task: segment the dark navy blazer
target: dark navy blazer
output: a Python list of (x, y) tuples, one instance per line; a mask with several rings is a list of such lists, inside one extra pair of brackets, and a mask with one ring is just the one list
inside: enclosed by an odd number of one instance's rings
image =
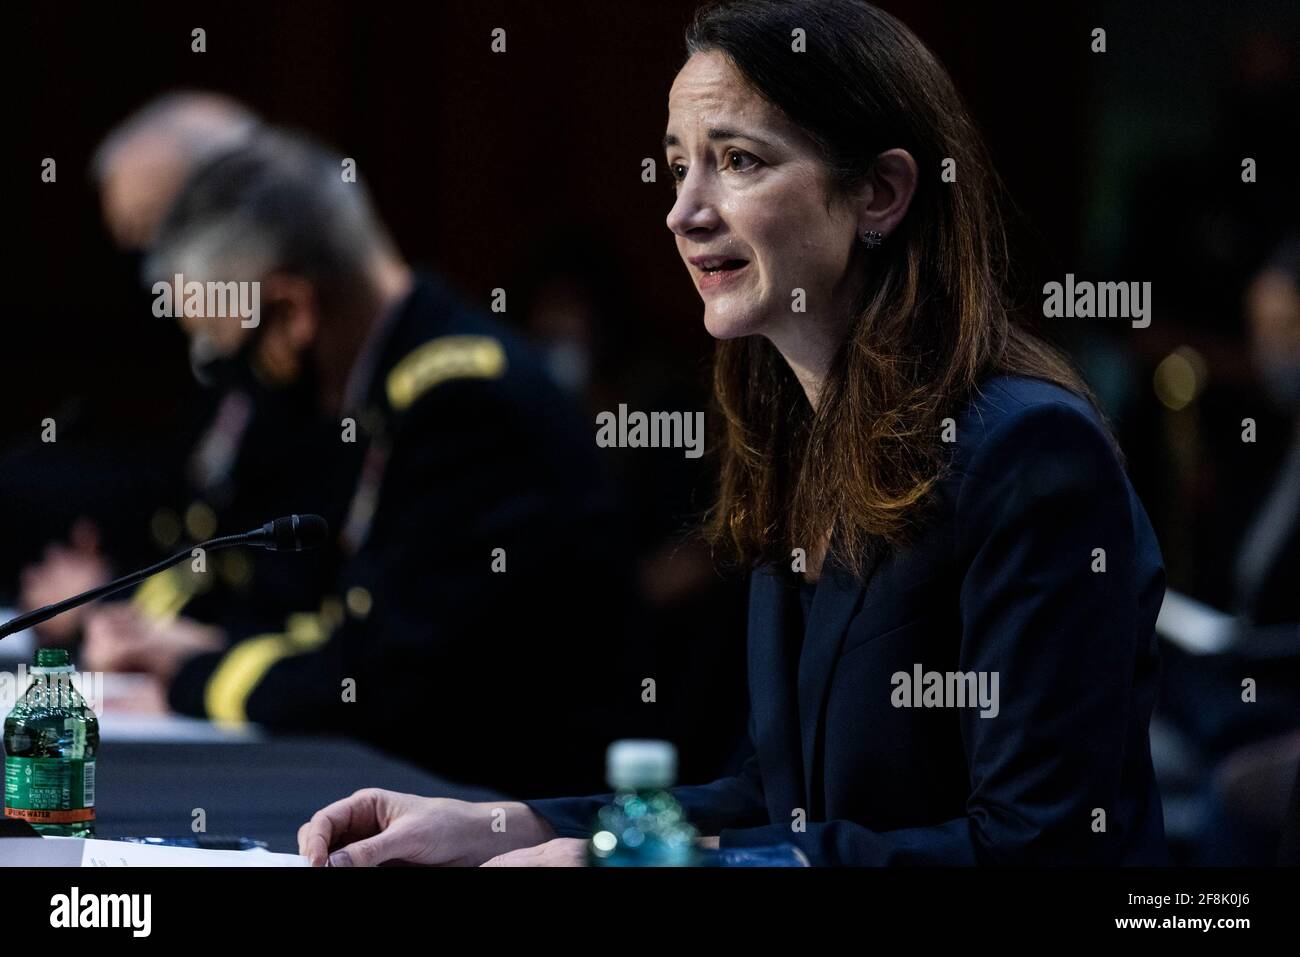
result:
[[(1148, 727), (1159, 677), (1154, 625), (1165, 588), (1162, 558), (1151, 525), (1092, 407), (1071, 392), (1038, 379), (1002, 376), (987, 379), (957, 421), (949, 475), (940, 485), (932, 518), (910, 546), (879, 554), (860, 583), (829, 562), (819, 581), (803, 641), (788, 625), (800, 599), (793, 574), (763, 567), (751, 577), (748, 662), (753, 752), (737, 776), (673, 791), (703, 834), (720, 833), (723, 848), (793, 842), (816, 864), (888, 865), (1063, 864), (1165, 864), (1162, 811), (1150, 757)], [(997, 674), (998, 714), (982, 718), (980, 706), (905, 707), (898, 672), (912, 676), (919, 665), (923, 672)], [(601, 797), (527, 802), (562, 836), (587, 836)]]

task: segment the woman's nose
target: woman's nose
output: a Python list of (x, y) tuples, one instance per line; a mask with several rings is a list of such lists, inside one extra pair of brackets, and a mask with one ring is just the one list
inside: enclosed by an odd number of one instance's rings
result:
[(716, 207), (707, 193), (703, 183), (688, 173), (679, 188), (675, 202), (666, 219), (666, 225), (675, 235), (682, 236), (697, 230), (712, 230), (718, 227), (720, 220)]

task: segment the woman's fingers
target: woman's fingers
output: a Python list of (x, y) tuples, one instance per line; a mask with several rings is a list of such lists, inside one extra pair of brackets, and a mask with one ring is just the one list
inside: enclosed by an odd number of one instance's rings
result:
[(389, 861), (404, 861), (410, 856), (409, 849), (404, 846), (402, 829), (399, 824), (371, 837), (349, 844), (331, 853), (328, 860), (331, 867), (376, 867)]
[[(390, 863), (430, 866), (454, 864), (475, 865), (494, 852), (553, 833), (539, 825), (532, 812), (524, 804), (478, 804), (441, 798), (433, 798), (372, 788), (365, 789), (321, 809), (298, 831), (299, 852), (313, 866), (348, 866), (367, 867)], [(492, 827), (500, 810), (519, 815), (509, 838)], [(573, 863), (581, 863), (581, 849), (572, 853)], [(555, 841), (550, 854), (559, 855), (561, 844)], [(546, 863), (563, 863), (558, 857)]]
[(377, 789), (366, 789), (321, 808), (299, 831), (299, 853), (308, 859), (311, 866), (324, 866), (329, 856), (330, 848), (339, 846), (350, 839), (363, 838), (376, 834), (383, 826), (379, 813), (379, 796), (382, 792)]

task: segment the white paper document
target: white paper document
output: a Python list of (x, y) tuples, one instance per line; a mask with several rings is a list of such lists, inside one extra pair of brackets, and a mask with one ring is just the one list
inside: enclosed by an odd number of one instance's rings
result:
[(263, 850), (216, 850), (93, 839), (48, 837), (44, 838), (0, 838), (0, 866), (93, 867), (308, 867), (308, 861), (299, 855), (267, 852)]

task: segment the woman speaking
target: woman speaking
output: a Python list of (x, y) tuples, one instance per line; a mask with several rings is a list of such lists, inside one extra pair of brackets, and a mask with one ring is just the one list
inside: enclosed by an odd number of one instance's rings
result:
[[(667, 224), (704, 305), (704, 325), (718, 341), (714, 391), (727, 423), (720, 492), (708, 526), (715, 542), (751, 570), (748, 647), (752, 752), (739, 775), (673, 792), (696, 827), (723, 848), (793, 843), (816, 865), (1160, 864), (1165, 861), (1162, 813), (1147, 741), (1157, 675), (1154, 628), (1165, 581), (1159, 548), (1103, 418), (1067, 361), (1020, 325), (1007, 289), (1008, 260), (997, 176), (946, 70), (895, 18), (856, 0), (734, 1), (703, 7), (687, 31), (688, 58), (672, 85), (664, 146), (677, 193)], [(506, 828), (493, 827), (501, 807), (367, 790), (322, 809), (300, 830), (300, 850), (316, 864), (427, 863), (567, 864), (580, 862), (601, 797), (506, 803)]]

